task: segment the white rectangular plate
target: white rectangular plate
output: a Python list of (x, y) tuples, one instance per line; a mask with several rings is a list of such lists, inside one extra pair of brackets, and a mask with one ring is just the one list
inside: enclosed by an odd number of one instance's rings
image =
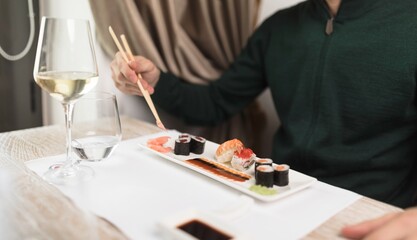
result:
[[(244, 182), (239, 182), (228, 179), (215, 174), (186, 162), (186, 160), (203, 157), (210, 160), (214, 160), (215, 153), (219, 145), (210, 141), (206, 141), (204, 152), (201, 154), (195, 154), (191, 153), (187, 156), (175, 155), (172, 151), (167, 153), (161, 153), (152, 149), (147, 146), (147, 140), (162, 136), (169, 136), (170, 140), (163, 146), (174, 148), (175, 140), (180, 133), (178, 131), (170, 130), (171, 131), (162, 132), (150, 135), (143, 136), (138, 138), (140, 146), (170, 161), (195, 171), (220, 182), (224, 184), (240, 191), (257, 199), (268, 202), (277, 200), (299, 191), (308, 187), (316, 181), (317, 179), (291, 169), (289, 173), (289, 186), (281, 187), (274, 186), (278, 193), (273, 195), (262, 195), (248, 189), (255, 184), (253, 166), (244, 173), (251, 175), (252, 178)], [(229, 167), (230, 167), (230, 164), (223, 164)]]

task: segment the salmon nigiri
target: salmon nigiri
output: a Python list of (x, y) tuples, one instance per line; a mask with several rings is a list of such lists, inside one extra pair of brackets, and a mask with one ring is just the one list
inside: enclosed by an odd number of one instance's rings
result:
[(225, 142), (218, 147), (215, 154), (215, 157), (218, 162), (223, 162), (221, 163), (230, 162), (235, 152), (235, 151), (239, 151), (243, 149), (244, 147), (243, 143), (239, 140), (237, 139), (233, 139)]

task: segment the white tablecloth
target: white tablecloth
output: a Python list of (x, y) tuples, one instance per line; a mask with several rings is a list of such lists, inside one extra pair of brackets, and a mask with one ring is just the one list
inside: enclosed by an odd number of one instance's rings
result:
[[(131, 139), (120, 144), (110, 158), (102, 162), (92, 163), (82, 163), (93, 168), (96, 174), (93, 180), (77, 186), (57, 186), (62, 192), (70, 198), (81, 208), (92, 212), (107, 219), (116, 225), (128, 236), (133, 239), (161, 239), (160, 229), (157, 224), (163, 219), (189, 209), (212, 211), (238, 202), (242, 193), (193, 171), (166, 160), (159, 156), (140, 148), (137, 143), (137, 139)], [(318, 181), (308, 188), (275, 202), (268, 203), (257, 201), (247, 211), (237, 218), (230, 220), (229, 224), (240, 230), (255, 239), (298, 239), (304, 236), (334, 215), (358, 199), (359, 195)], [(63, 155), (28, 161), (27, 166), (41, 176), (50, 165), (64, 159)]]

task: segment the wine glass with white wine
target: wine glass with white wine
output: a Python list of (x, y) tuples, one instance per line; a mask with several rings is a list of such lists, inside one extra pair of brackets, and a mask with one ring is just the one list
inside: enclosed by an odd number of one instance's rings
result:
[(53, 184), (73, 185), (91, 179), (94, 173), (91, 168), (77, 164), (75, 160), (71, 155), (71, 126), (73, 106), (74, 102), (94, 88), (98, 81), (98, 69), (94, 50), (89, 21), (81, 19), (66, 19), (43, 17), (41, 24), (34, 69), (34, 76), (36, 83), (52, 97), (61, 103), (65, 111), (66, 141), (66, 159), (65, 163), (52, 165), (44, 175), (45, 180)]

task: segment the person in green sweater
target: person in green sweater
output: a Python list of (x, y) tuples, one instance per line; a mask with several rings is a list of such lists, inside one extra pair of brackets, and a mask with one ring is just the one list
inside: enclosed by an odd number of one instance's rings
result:
[(317, 178), (321, 181), (340, 187), (401, 207), (409, 207), (414, 204), (417, 190), (417, 29), (417, 0), (405, 0), (394, 3), (388, 0), (308, 0), (290, 8), (279, 11), (261, 24), (250, 38), (246, 46), (227, 71), (216, 81), (206, 86), (188, 84), (170, 73), (162, 72), (148, 59), (138, 56), (128, 66), (118, 52), (111, 66), (115, 86), (124, 93), (142, 95), (135, 83), (137, 79), (136, 74), (141, 73), (144, 87), (153, 95), (153, 99), (161, 107), (191, 124), (214, 125), (238, 113), (266, 89), (270, 88), (275, 107), (282, 124), (274, 136), (272, 157), (275, 162), (288, 164), (294, 169)]

